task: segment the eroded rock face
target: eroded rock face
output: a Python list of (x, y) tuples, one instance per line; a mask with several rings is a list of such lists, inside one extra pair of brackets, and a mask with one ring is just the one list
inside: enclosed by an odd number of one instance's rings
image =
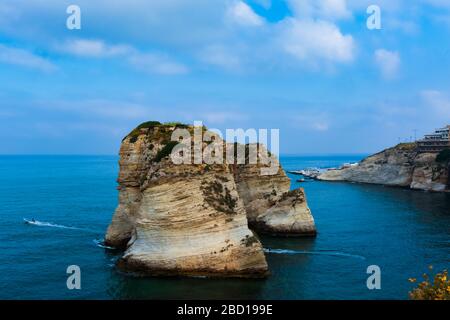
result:
[(425, 190), (440, 192), (448, 190), (449, 184), (448, 170), (448, 166), (435, 162), (436, 154), (424, 153), (420, 154), (416, 157), (414, 162), (415, 166), (412, 177), (412, 181), (410, 186), (412, 189)]
[[(137, 213), (139, 217), (135, 224), (135, 233), (129, 243), (129, 247), (122, 259), (121, 266), (129, 270), (141, 271), (155, 275), (178, 275), (239, 276), (254, 277), (265, 276), (267, 272), (267, 266), (260, 243), (247, 226), (245, 212), (241, 202), (238, 197), (232, 176), (226, 171), (221, 172), (217, 171), (202, 174), (200, 179), (171, 178), (170, 182), (151, 185), (143, 191), (141, 203)], [(229, 205), (222, 201), (227, 193), (236, 202)], [(216, 180), (218, 175), (227, 182), (218, 183)]]
[(401, 144), (393, 148), (390, 148), (364, 159), (359, 165), (338, 170), (329, 170), (318, 176), (318, 180), (335, 181), (347, 181), (405, 187), (422, 190), (431, 191), (444, 191), (448, 190), (448, 166), (436, 162), (436, 154), (430, 153), (417, 153), (415, 144)]
[[(234, 175), (238, 192), (243, 201), (247, 214), (249, 225), (253, 230), (274, 235), (293, 236), (312, 236), (316, 234), (315, 224), (310, 210), (307, 204), (303, 188), (290, 191), (290, 180), (277, 162), (278, 169), (276, 174), (268, 175), (263, 175), (260, 169), (265, 166), (259, 163), (256, 165), (249, 164), (237, 166)], [(261, 152), (267, 152), (260, 144)]]
[[(248, 176), (256, 167), (247, 171), (234, 165), (220, 164), (174, 164), (169, 157), (171, 146), (170, 138), (172, 131), (179, 125), (162, 125), (155, 123), (145, 123), (134, 130), (123, 140), (120, 152), (119, 203), (105, 238), (107, 245), (127, 248), (118, 264), (121, 269), (148, 275), (226, 276), (235, 277), (265, 277), (269, 272), (261, 243), (248, 226), (248, 219), (254, 221), (255, 229), (279, 233), (310, 233), (313, 222), (302, 190), (289, 193), (289, 180), (282, 170), (272, 178), (264, 177), (258, 182), (258, 178)], [(269, 191), (277, 190), (277, 195), (270, 199), (263, 196)], [(186, 130), (193, 131), (192, 127), (182, 125)], [(261, 195), (265, 200), (259, 201)], [(236, 185), (237, 176), (240, 180)]]
[(256, 230), (274, 235), (283, 236), (316, 236), (316, 231), (315, 224), (310, 210), (307, 204), (304, 190), (300, 188), (282, 194), (281, 198), (271, 207), (266, 211), (260, 214), (254, 219), (250, 225)]

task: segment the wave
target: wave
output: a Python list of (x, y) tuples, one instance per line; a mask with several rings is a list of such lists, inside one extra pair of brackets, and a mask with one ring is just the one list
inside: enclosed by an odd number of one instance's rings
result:
[(98, 247), (111, 250), (116, 250), (116, 248), (109, 246), (105, 245), (103, 240), (95, 239), (93, 241)]
[(324, 255), (342, 257), (346, 257), (357, 258), (363, 260), (367, 259), (364, 256), (342, 252), (329, 250), (315, 251), (296, 250), (286, 249), (276, 249), (264, 248), (264, 252), (268, 253), (277, 254), (298, 254), (319, 255)]

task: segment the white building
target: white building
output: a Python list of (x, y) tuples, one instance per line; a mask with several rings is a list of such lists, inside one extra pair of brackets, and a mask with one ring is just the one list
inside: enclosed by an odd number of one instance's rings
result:
[(421, 152), (439, 152), (446, 148), (450, 148), (450, 124), (440, 129), (436, 129), (434, 133), (425, 135), (422, 140), (417, 141), (419, 150)]

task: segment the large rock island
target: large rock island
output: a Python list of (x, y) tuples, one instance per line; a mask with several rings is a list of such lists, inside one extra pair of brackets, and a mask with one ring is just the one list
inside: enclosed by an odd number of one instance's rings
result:
[[(178, 142), (170, 140), (174, 129), (182, 128), (192, 132), (194, 127), (180, 124), (161, 124), (157, 122), (147, 122), (137, 127), (123, 140), (120, 151), (119, 194), (119, 203), (105, 238), (106, 244), (127, 249), (117, 264), (121, 269), (147, 275), (227, 276), (234, 277), (264, 277), (268, 275), (268, 267), (261, 244), (254, 231), (301, 236), (315, 234), (314, 222), (302, 189), (291, 191), (289, 180), (280, 166), (274, 175), (261, 175), (260, 164), (174, 164), (169, 154)], [(203, 143), (200, 148), (205, 149), (209, 143)], [(266, 151), (262, 146), (258, 146), (260, 152)]]
[(391, 148), (387, 149), (366, 158), (356, 165), (339, 169), (328, 170), (319, 175), (316, 179), (330, 181), (345, 181), (395, 186), (428, 191), (449, 191), (449, 160), (442, 157), (440, 158), (438, 153), (433, 153), (419, 152), (416, 143), (403, 143)]

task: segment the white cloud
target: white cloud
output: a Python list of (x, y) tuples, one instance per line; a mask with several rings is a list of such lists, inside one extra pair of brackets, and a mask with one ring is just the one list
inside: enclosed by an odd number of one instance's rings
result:
[(107, 45), (104, 41), (100, 40), (76, 39), (67, 41), (64, 45), (59, 47), (59, 50), (75, 55), (87, 57), (108, 57), (122, 55), (126, 54), (134, 50), (132, 48), (126, 45)]
[(385, 27), (390, 29), (403, 31), (403, 32), (408, 34), (413, 35), (417, 34), (420, 28), (417, 22), (417, 20), (414, 21), (395, 17), (389, 17), (391, 18), (386, 18), (384, 19), (384, 23)]
[(290, 18), (283, 22), (282, 27), (281, 44), (285, 51), (300, 60), (314, 62), (322, 59), (331, 62), (348, 62), (352, 61), (354, 57), (355, 44), (352, 35), (343, 35), (337, 26), (329, 22), (324, 21), (304, 20), (299, 20)]
[(227, 20), (228, 20), (239, 25), (246, 26), (260, 26), (264, 24), (263, 18), (258, 15), (254, 12), (250, 6), (241, 1), (234, 1), (228, 8), (226, 15)]
[(228, 121), (235, 121), (242, 120), (246, 119), (246, 116), (240, 113), (236, 112), (206, 112), (201, 115), (201, 116), (207, 123), (214, 124), (222, 124)]
[(314, 122), (313, 121), (312, 126), (316, 131), (327, 131), (329, 128), (329, 123), (325, 122)]
[(144, 105), (121, 101), (117, 101), (101, 99), (91, 99), (89, 100), (72, 101), (68, 100), (42, 101), (38, 101), (36, 105), (43, 109), (55, 110), (61, 112), (67, 112), (83, 116), (87, 116), (91, 119), (95, 117), (102, 119), (106, 118), (110, 119), (123, 120), (127, 119), (131, 120), (142, 119), (151, 116), (152, 110)]
[(350, 10), (354, 10), (366, 12), (365, 11), (369, 5), (377, 5), (381, 8), (383, 13), (390, 12), (404, 11), (411, 7), (411, 0), (375, 0), (377, 1), (371, 0), (347, 0), (346, 3)]
[[(87, 120), (88, 121), (74, 121), (70, 122), (62, 121), (44, 121), (33, 122), (27, 126), (32, 133), (29, 138), (31, 138), (37, 135), (43, 135), (47, 139), (59, 139), (57, 140), (69, 139), (69, 141), (74, 141), (70, 138), (77, 137), (83, 133), (95, 133), (96, 136), (100, 135), (111, 138), (112, 137), (119, 139), (125, 135), (130, 129), (126, 124), (116, 123), (113, 124), (109, 123), (96, 122)], [(104, 148), (104, 140), (102, 140), (102, 144), (94, 147), (88, 152), (93, 153), (104, 152), (108, 153), (108, 151), (100, 151), (100, 148)], [(73, 153), (73, 146), (69, 143), (68, 153)]]
[(295, 17), (287, 17), (278, 24), (279, 36), (279, 44), (284, 51), (309, 66), (317, 67), (322, 65), (329, 66), (334, 63), (347, 63), (353, 61), (355, 57), (356, 45), (353, 37), (349, 34), (344, 34), (333, 20), (346, 19), (351, 18), (352, 14), (348, 8), (345, 0), (288, 0), (288, 3)]
[[(139, 43), (151, 41), (155, 43), (176, 45), (202, 42), (206, 39), (213, 39), (219, 37), (222, 30), (224, 10), (229, 0), (197, 0), (193, 1), (179, 0), (131, 0), (125, 4), (119, 1), (101, 0), (77, 0), (76, 4), (82, 9), (82, 19), (89, 19), (88, 23), (82, 27), (82, 33), (94, 38), (105, 39), (112, 43)], [(68, 33), (63, 24), (67, 16), (65, 10), (69, 3), (59, 0), (40, 0), (32, 1), (0, 0), (0, 32), (5, 36), (19, 38), (43, 45), (50, 39), (59, 39)], [(10, 15), (11, 10), (15, 15)]]
[[(153, 73), (174, 74), (185, 73), (188, 68), (180, 63), (154, 52), (144, 52), (135, 49), (149, 44), (160, 49), (162, 53), (182, 52), (184, 61), (190, 61), (194, 58), (208, 65), (215, 65), (226, 70), (260, 70), (275, 69), (286, 64), (302, 66), (305, 60), (319, 62), (325, 59), (328, 63), (349, 61), (353, 59), (353, 38), (349, 35), (344, 35), (336, 24), (327, 20), (341, 19), (351, 16), (344, 0), (293, 1), (287, 0), (291, 5), (305, 3), (312, 7), (312, 14), (307, 17), (297, 12), (294, 18), (288, 17), (280, 22), (272, 22), (259, 15), (244, 0), (198, 0), (191, 2), (180, 0), (161, 1), (133, 0), (126, 6), (102, 0), (95, 1), (79, 0), (77, 4), (92, 17), (102, 18), (89, 20), (89, 29), (82, 29), (87, 39), (73, 39), (56, 46), (51, 44), (49, 49), (56, 49), (60, 52), (88, 58), (113, 58), (137, 55), (128, 60), (132, 65)], [(50, 44), (60, 42), (67, 34), (67, 30), (56, 27), (61, 18), (60, 1), (54, 0), (32, 2), (26, 5), (13, 0), (2, 0), (16, 12), (14, 20), (6, 13), (4, 22), (0, 10), (0, 32), (8, 37), (27, 43), (32, 42), (37, 47), (47, 48)], [(271, 6), (271, 0), (251, 0), (253, 4), (258, 3), (267, 8)], [(282, 61), (278, 58), (287, 52), (291, 53)], [(330, 52), (336, 50), (337, 55), (333, 58)], [(316, 32), (312, 37), (306, 34), (311, 31)], [(308, 32), (298, 30), (307, 26)], [(31, 28), (27, 21), (35, 21)]]
[(289, 5), (294, 13), (295, 17), (300, 18), (314, 18), (334, 20), (341, 19), (346, 19), (352, 16), (351, 12), (348, 10), (346, 0), (288, 0)]
[(435, 90), (425, 90), (420, 93), (426, 105), (425, 107), (429, 108), (433, 111), (439, 116), (445, 118), (450, 119), (450, 97), (439, 91)]
[(149, 53), (141, 54), (142, 53), (137, 53), (130, 56), (129, 61), (137, 70), (144, 72), (155, 74), (172, 75), (177, 75), (189, 73), (189, 69), (184, 65), (180, 63), (173, 61), (165, 55)]
[(116, 45), (107, 44), (102, 40), (75, 39), (67, 41), (63, 46), (57, 47), (60, 51), (74, 55), (91, 58), (126, 57), (127, 60), (136, 70), (148, 73), (156, 74), (171, 75), (184, 74), (189, 71), (187, 67), (180, 63), (173, 61), (166, 55), (158, 53), (149, 53), (141, 52), (129, 45), (120, 44)]
[(380, 69), (382, 76), (386, 79), (392, 79), (397, 77), (401, 62), (400, 56), (398, 52), (394, 51), (390, 51), (383, 49), (376, 50), (374, 55), (376, 63)]
[(432, 5), (436, 7), (442, 8), (446, 8), (450, 9), (450, 2), (447, 0), (426, 0), (423, 2), (425, 2)]
[(16, 65), (33, 69), (37, 69), (43, 71), (48, 72), (56, 70), (56, 66), (50, 62), (50, 61), (25, 50), (16, 48), (8, 47), (4, 45), (0, 44), (0, 62), (8, 64)]
[(300, 115), (292, 117), (294, 121), (294, 125), (297, 127), (305, 128), (309, 130), (323, 132), (329, 130), (330, 126), (329, 115), (325, 113), (313, 113), (310, 111), (304, 111), (304, 113)]
[(228, 70), (238, 70), (241, 66), (241, 62), (239, 57), (235, 51), (222, 45), (210, 45), (203, 49), (199, 56), (202, 61), (209, 64), (221, 67)]

